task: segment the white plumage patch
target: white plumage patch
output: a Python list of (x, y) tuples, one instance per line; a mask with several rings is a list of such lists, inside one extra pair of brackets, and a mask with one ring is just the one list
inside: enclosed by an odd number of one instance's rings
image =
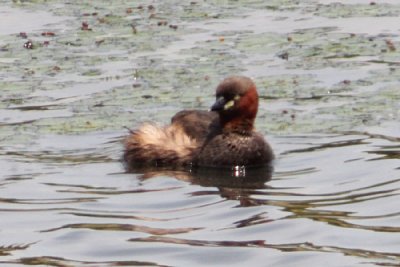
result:
[(186, 134), (182, 128), (176, 125), (170, 125), (163, 127), (153, 124), (149, 123), (145, 123), (129, 138), (128, 142), (134, 142), (138, 145), (144, 148), (149, 147), (156, 148), (160, 150), (159, 152), (166, 151), (174, 151), (179, 156), (186, 156), (192, 152), (198, 145), (196, 140), (192, 139)]

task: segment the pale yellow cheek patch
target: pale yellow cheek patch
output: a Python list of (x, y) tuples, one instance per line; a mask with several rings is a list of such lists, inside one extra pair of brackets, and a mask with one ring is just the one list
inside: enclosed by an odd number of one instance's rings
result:
[(233, 100), (228, 101), (224, 106), (224, 110), (227, 110), (234, 106), (235, 102), (236, 101), (240, 99), (240, 95), (236, 95)]
[(231, 100), (227, 102), (224, 106), (224, 110), (227, 110), (234, 106), (234, 100)]

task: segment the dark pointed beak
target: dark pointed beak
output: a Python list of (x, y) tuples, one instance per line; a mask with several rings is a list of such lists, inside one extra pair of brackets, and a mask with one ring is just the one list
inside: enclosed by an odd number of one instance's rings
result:
[(212, 105), (211, 110), (212, 111), (219, 111), (224, 110), (224, 107), (226, 103), (226, 101), (224, 97), (221, 97), (217, 99), (216, 102)]

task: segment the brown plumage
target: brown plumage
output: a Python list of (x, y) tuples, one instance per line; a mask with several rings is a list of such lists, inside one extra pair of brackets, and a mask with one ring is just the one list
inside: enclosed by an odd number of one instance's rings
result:
[(254, 122), (258, 108), (258, 96), (255, 85), (250, 78), (240, 76), (232, 76), (222, 81), (216, 90), (216, 101), (209, 111), (185, 110), (177, 113), (172, 119), (169, 125), (162, 127), (147, 123), (131, 133), (125, 140), (124, 160), (128, 170), (138, 165), (169, 166), (173, 167), (184, 166), (230, 167), (235, 166), (260, 166), (269, 164), (274, 158), (272, 150), (261, 134), (254, 131)]

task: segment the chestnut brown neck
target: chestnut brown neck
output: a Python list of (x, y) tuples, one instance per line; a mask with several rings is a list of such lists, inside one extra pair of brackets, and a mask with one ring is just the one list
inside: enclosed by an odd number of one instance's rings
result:
[(246, 93), (246, 94), (241, 97), (236, 109), (228, 113), (220, 113), (220, 122), (224, 133), (225, 132), (234, 132), (243, 134), (247, 134), (253, 131), (254, 127), (254, 122), (257, 114), (258, 108), (258, 95), (255, 86), (251, 86)]

